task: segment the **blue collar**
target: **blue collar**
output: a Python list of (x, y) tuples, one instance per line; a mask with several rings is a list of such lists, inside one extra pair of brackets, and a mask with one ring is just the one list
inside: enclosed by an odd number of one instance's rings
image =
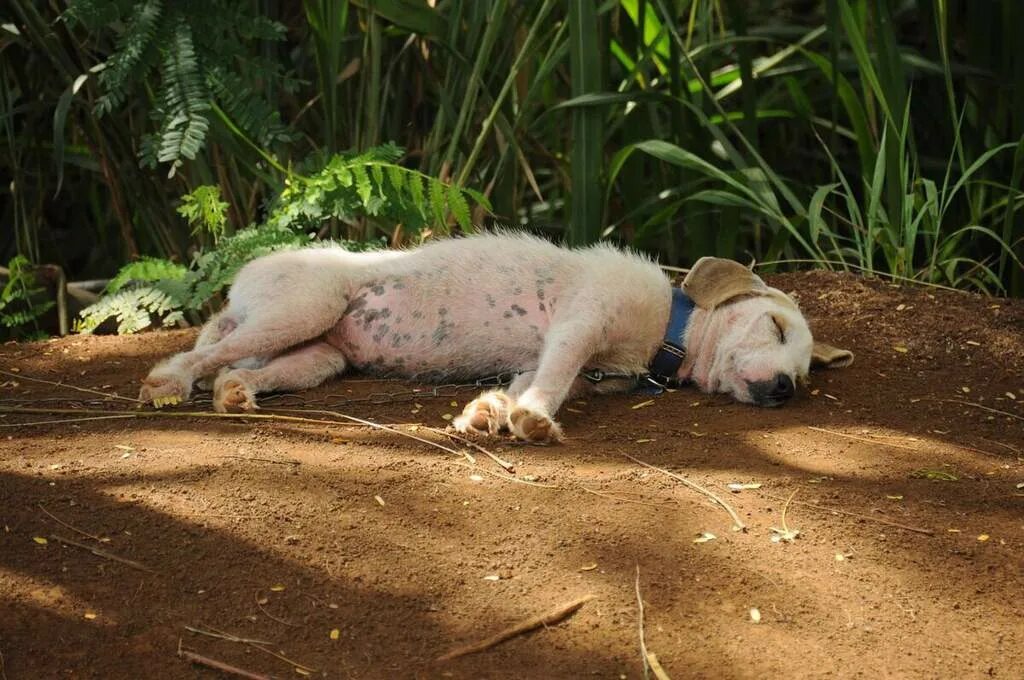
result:
[(683, 336), (695, 305), (681, 288), (673, 287), (670, 317), (661, 346), (648, 366), (648, 380), (657, 386), (662, 387), (678, 384), (678, 372), (686, 357)]

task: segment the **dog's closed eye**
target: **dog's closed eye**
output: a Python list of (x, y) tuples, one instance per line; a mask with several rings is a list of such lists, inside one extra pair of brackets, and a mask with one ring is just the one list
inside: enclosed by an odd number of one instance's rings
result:
[(775, 315), (771, 315), (771, 318), (776, 328), (778, 335), (779, 342), (782, 344), (786, 343), (785, 325), (781, 319)]

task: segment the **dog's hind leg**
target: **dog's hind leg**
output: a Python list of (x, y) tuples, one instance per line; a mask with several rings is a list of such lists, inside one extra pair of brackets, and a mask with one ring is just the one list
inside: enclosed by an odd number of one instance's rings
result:
[(318, 340), (277, 356), (260, 369), (238, 368), (222, 371), (215, 381), (213, 405), (215, 411), (222, 412), (243, 410), (248, 411), (256, 408), (255, 394), (279, 390), (299, 390), (314, 387), (345, 370), (347, 363), (342, 351), (323, 341)]
[(219, 369), (241, 360), (256, 357), (270, 357), (322, 335), (339, 319), (347, 305), (347, 298), (333, 299), (325, 298), (316, 305), (304, 304), (294, 309), (287, 298), (252, 309), (245, 315), (231, 315), (237, 326), (209, 345), (197, 345), (193, 350), (179, 354), (156, 366), (145, 379), (140, 394), (140, 400), (153, 402), (157, 406), (179, 402), (187, 399), (197, 378), (217, 373)]

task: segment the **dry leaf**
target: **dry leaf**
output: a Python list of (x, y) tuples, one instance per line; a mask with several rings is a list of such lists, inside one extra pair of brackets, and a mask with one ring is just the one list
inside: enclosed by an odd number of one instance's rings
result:
[(761, 621), (761, 614), (758, 608), (751, 608), (749, 611), (750, 618), (752, 622), (756, 624)]
[(714, 539), (718, 537), (712, 533), (708, 532), (703, 532), (693, 539), (693, 543), (705, 543)]
[(458, 407), (458, 402), (456, 401), (451, 401), (450, 404), (450, 406), (454, 407)]
[(652, 399), (631, 406), (631, 409), (635, 410), (638, 409), (653, 405), (656, 401)]
[(448, 413), (446, 413), (441, 416), (443, 420), (449, 421), (453, 419), (453, 418), (452, 414)]
[(46, 545), (48, 542), (46, 538), (36, 536), (38, 537), (33, 537), (33, 541), (41, 545)]
[(336, 628), (331, 630), (329, 634), (329, 638), (332, 640), (338, 640), (340, 637), (340, 630)]
[(785, 542), (792, 542), (800, 535), (800, 531), (792, 529), (785, 530), (772, 527), (770, 530), (776, 534), (771, 537), (771, 541), (776, 543)]

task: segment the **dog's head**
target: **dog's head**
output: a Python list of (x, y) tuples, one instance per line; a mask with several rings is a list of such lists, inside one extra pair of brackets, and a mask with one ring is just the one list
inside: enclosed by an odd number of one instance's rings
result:
[(780, 406), (794, 395), (796, 385), (805, 380), (812, 366), (835, 368), (847, 366), (853, 361), (853, 353), (814, 341), (807, 323), (794, 301), (780, 290), (769, 287), (752, 271), (735, 261), (704, 256), (695, 264), (683, 282), (683, 290), (697, 306), (706, 312), (705, 320), (689, 339), (697, 353), (692, 379), (705, 391), (730, 394), (739, 401), (762, 406)]

